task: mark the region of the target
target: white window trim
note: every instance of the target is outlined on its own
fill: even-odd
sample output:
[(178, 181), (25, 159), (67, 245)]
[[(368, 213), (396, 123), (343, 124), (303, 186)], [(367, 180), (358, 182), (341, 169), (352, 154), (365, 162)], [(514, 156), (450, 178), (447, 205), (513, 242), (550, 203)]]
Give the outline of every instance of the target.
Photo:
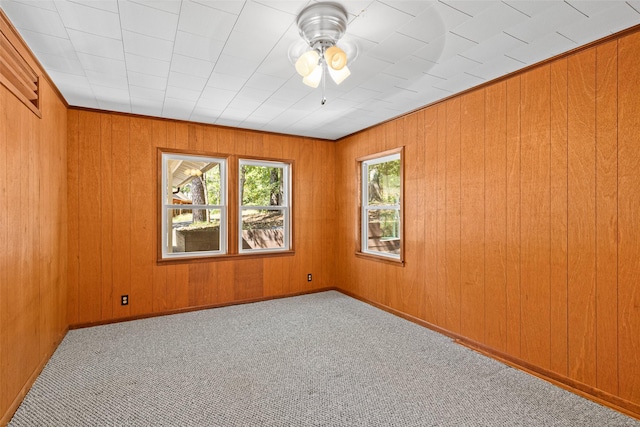
[[(369, 234), (368, 225), (368, 214), (370, 210), (397, 210), (400, 224), (399, 225), (399, 236), (401, 243), (403, 238), (403, 233), (401, 209), (402, 205), (402, 191), (397, 204), (389, 205), (369, 205), (369, 185), (368, 167), (374, 165), (391, 161), (400, 160), (402, 169), (401, 153), (389, 154), (367, 160), (363, 160), (361, 164), (361, 207), (361, 228), (360, 232), (361, 236), (361, 252), (365, 254), (396, 260), (401, 260), (401, 254), (391, 254), (378, 251), (368, 250), (368, 238)], [(399, 183), (402, 189), (402, 182)], [(401, 172), (401, 182), (402, 180), (402, 170)]]
[[(168, 152), (162, 152), (162, 191), (161, 216), (162, 226), (161, 231), (162, 259), (166, 260), (188, 258), (213, 257), (227, 254), (227, 222), (227, 159), (202, 155), (187, 155)], [(168, 178), (167, 173), (169, 159), (174, 159), (186, 161), (194, 161), (216, 163), (220, 165), (221, 200), (219, 205), (188, 205), (192, 209), (220, 209), (220, 248), (216, 251), (198, 251), (175, 253), (168, 253), (168, 227), (170, 219), (167, 214), (169, 209), (185, 209), (185, 205), (175, 205), (168, 202)]]
[[(284, 190), (283, 199), (283, 204), (279, 206), (262, 206), (250, 205), (244, 206), (242, 200), (238, 200), (238, 254), (245, 254), (267, 253), (289, 251), (291, 246), (290, 240), (291, 232), (290, 200), (291, 194), (290, 163), (275, 161), (257, 160), (239, 159), (238, 170), (238, 176), (239, 178), (242, 166), (247, 165), (251, 166), (272, 167), (281, 167), (283, 170)], [(283, 247), (279, 248), (251, 249), (243, 249), (243, 245), (242, 214), (244, 210), (279, 210), (283, 211)], [(242, 194), (242, 191), (240, 179), (238, 179), (238, 195)]]

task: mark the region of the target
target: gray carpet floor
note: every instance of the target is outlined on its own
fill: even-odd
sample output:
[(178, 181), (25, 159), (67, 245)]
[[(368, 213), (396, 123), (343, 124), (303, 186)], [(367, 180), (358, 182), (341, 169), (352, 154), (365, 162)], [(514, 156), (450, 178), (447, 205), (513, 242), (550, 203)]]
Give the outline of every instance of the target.
[(69, 331), (8, 425), (13, 426), (264, 426), (640, 426), (640, 422), (585, 399), (453, 343), (450, 339), (334, 291), (311, 295), (161, 317)]

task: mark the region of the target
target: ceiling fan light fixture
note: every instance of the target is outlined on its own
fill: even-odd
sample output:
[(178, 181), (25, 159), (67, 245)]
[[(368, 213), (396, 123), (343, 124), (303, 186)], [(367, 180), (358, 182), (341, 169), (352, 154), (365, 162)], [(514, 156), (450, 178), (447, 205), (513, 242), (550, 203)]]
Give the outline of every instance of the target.
[[(351, 73), (347, 66), (348, 60), (347, 53), (341, 48), (336, 45), (346, 31), (348, 20), (347, 10), (339, 4), (332, 2), (320, 2), (312, 4), (301, 11), (296, 20), (300, 36), (311, 49), (301, 54), (295, 62), (296, 71), (303, 77), (303, 83), (316, 89), (322, 81), (322, 106), (326, 102), (325, 89), (326, 73), (328, 73), (336, 84), (341, 84)], [(347, 49), (351, 54), (351, 50)]]
[(299, 57), (295, 64), (296, 71), (303, 77), (309, 76), (312, 72), (318, 68), (319, 61), (320, 57), (319, 53), (315, 50), (309, 50)]
[(339, 69), (335, 69), (331, 67), (328, 67), (329, 74), (334, 82), (338, 85), (339, 85), (351, 74), (349, 69), (346, 65)]
[(324, 54), (326, 62), (330, 69), (337, 70), (342, 70), (346, 66), (347, 62), (347, 55), (343, 50), (338, 47), (334, 45), (330, 47), (326, 50)]
[(308, 75), (303, 78), (303, 82), (304, 84), (313, 88), (317, 88), (322, 80), (322, 76), (323, 72), (322, 70), (323, 66), (316, 66), (314, 70)]

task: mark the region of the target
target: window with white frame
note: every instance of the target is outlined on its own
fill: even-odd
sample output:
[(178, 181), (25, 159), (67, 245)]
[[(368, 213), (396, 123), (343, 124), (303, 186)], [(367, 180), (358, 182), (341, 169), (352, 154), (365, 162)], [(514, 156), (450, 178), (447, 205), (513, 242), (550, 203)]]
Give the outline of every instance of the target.
[(162, 180), (161, 236), (162, 259), (211, 256), (227, 254), (227, 216), (226, 159), (214, 157), (163, 152), (161, 156)]
[(290, 215), (290, 164), (282, 162), (240, 159), (239, 164), (239, 246), (239, 252), (244, 253), (285, 251), (290, 249), (291, 220)]
[(402, 172), (401, 151), (390, 154), (377, 156), (371, 156), (361, 162), (361, 198), (361, 252), (366, 254), (401, 260), (402, 246)]

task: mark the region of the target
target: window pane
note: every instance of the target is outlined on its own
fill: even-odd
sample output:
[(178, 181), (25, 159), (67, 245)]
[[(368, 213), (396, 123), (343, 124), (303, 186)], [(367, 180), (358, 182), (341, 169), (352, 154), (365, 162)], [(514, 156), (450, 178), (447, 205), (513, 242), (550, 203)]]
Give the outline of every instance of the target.
[(220, 163), (215, 162), (199, 161), (195, 158), (188, 160), (176, 158), (170, 158), (167, 162), (167, 191), (170, 198), (166, 204), (180, 204), (185, 203), (217, 205), (222, 204), (221, 177), (221, 170)]
[(391, 205), (398, 204), (400, 199), (400, 159), (391, 161), (369, 165), (367, 169), (368, 187), (368, 201), (369, 205)]
[(368, 211), (368, 230), (367, 249), (371, 251), (376, 251), (389, 254), (400, 254), (400, 230), (399, 211), (394, 209), (373, 209)]
[(245, 164), (240, 166), (240, 197), (243, 206), (283, 206), (286, 204), (284, 198), (284, 185), (283, 168), (275, 166), (265, 166), (247, 165)]
[(221, 213), (220, 209), (167, 209), (167, 217), (171, 227), (167, 237), (167, 253), (178, 253), (208, 251), (216, 251), (220, 250), (220, 223)]
[(259, 249), (284, 248), (284, 212), (281, 210), (264, 210), (242, 209), (242, 249)]

